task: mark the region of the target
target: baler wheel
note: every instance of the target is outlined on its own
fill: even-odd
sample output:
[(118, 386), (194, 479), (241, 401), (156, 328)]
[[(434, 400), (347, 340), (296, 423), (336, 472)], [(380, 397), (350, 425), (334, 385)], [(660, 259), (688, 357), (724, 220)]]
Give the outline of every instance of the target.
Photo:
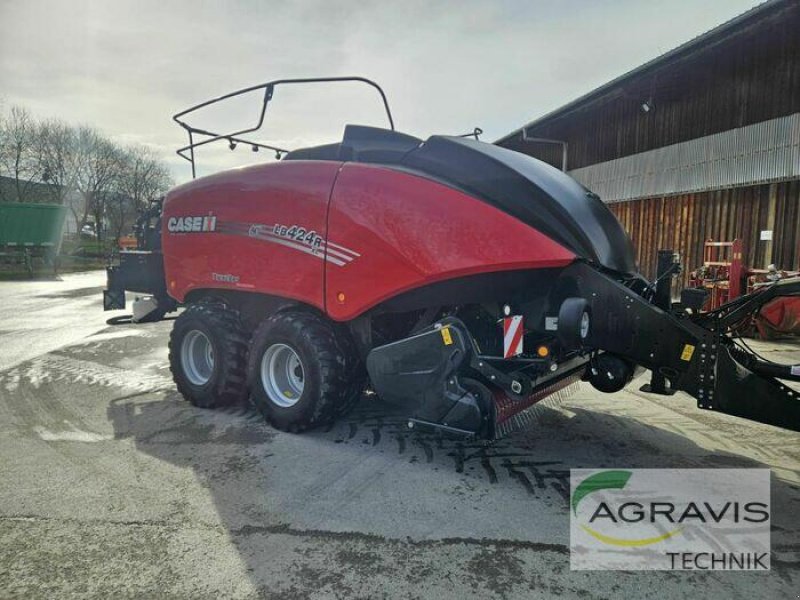
[(246, 383), (247, 337), (237, 311), (220, 301), (204, 301), (190, 306), (176, 319), (169, 339), (169, 360), (173, 378), (180, 393), (193, 405), (203, 408), (212, 408), (232, 404), (246, 399), (248, 393)]
[(251, 341), (247, 373), (252, 401), (269, 423), (280, 430), (297, 433), (328, 423), (339, 415), (342, 407), (350, 403), (354, 388), (351, 371), (353, 363), (348, 345), (338, 338), (334, 326), (321, 317), (311, 313), (290, 311), (276, 314), (266, 319), (255, 332)]
[(557, 337), (565, 349), (570, 350), (578, 350), (584, 345), (590, 333), (590, 313), (587, 301), (582, 298), (567, 298), (563, 302), (560, 308), (558, 316)]

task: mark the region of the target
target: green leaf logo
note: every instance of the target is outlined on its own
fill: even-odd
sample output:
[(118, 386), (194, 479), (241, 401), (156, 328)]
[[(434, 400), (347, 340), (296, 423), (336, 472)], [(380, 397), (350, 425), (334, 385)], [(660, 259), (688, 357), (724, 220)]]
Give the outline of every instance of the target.
[(597, 473), (588, 477), (579, 484), (572, 495), (571, 506), (574, 514), (577, 516), (577, 507), (581, 500), (593, 492), (605, 489), (623, 489), (632, 475), (631, 471), (617, 470), (609, 470)]
[[(571, 505), (573, 513), (577, 517), (577, 507), (581, 500), (596, 491), (607, 489), (624, 489), (632, 475), (632, 471), (616, 470), (607, 470), (592, 475), (583, 480), (577, 487), (572, 495)], [(601, 533), (592, 529), (585, 525), (580, 525), (582, 529), (595, 538), (605, 544), (626, 547), (633, 547), (644, 546), (658, 543), (680, 533), (681, 529), (677, 528), (664, 534), (652, 537), (637, 539), (620, 538)]]

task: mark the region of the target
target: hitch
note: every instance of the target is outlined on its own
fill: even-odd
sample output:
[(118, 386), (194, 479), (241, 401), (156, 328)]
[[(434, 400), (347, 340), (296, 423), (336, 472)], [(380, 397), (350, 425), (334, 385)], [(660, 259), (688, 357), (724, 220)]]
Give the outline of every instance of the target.
[[(775, 298), (783, 296), (800, 296), (800, 278), (781, 280), (705, 313), (689, 313), (683, 308), (674, 311), (663, 291), (670, 286), (666, 276), (657, 280), (663, 287), (657, 286), (654, 302), (634, 291), (632, 286), (623, 284), (583, 264), (574, 264), (561, 275), (580, 285), (583, 296), (590, 300), (594, 320), (588, 345), (630, 360), (654, 372), (648, 391), (659, 393), (681, 390), (695, 397), (699, 408), (718, 411), (744, 418), (793, 430), (800, 431), (800, 394), (779, 380), (800, 381), (800, 365), (782, 365), (762, 359), (731, 333), (742, 322)], [(661, 276), (675, 268), (671, 250), (660, 254)]]
[(727, 332), (734, 331), (742, 321), (759, 312), (762, 307), (779, 296), (800, 296), (800, 277), (778, 281), (699, 316), (696, 322), (712, 331), (710, 365), (713, 358), (713, 370), (709, 369), (706, 375), (705, 398), (698, 398), (698, 406), (769, 424), (800, 431), (800, 394), (779, 380), (800, 381), (800, 365), (784, 365), (765, 360), (757, 355), (745, 343), (737, 343), (737, 338)]

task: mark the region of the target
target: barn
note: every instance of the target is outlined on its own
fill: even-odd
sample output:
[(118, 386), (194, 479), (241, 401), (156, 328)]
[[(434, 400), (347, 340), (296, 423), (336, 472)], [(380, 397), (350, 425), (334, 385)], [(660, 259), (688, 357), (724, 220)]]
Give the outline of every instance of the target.
[(687, 270), (702, 264), (704, 241), (742, 239), (744, 265), (759, 269), (772, 262), (785, 270), (800, 268), (800, 4), (798, 0), (769, 0), (502, 137), (496, 144), (534, 156), (564, 170), (606, 201), (634, 240), (640, 270), (650, 277), (654, 276), (657, 249), (670, 248), (680, 252)]

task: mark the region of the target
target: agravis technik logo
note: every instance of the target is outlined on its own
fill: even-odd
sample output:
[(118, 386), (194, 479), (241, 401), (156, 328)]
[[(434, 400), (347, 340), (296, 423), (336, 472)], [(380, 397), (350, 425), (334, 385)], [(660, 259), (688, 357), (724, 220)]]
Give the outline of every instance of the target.
[(769, 469), (646, 469), (610, 470), (572, 470), (570, 511), (571, 527), (571, 568), (576, 569), (653, 569), (750, 570), (769, 569)]

